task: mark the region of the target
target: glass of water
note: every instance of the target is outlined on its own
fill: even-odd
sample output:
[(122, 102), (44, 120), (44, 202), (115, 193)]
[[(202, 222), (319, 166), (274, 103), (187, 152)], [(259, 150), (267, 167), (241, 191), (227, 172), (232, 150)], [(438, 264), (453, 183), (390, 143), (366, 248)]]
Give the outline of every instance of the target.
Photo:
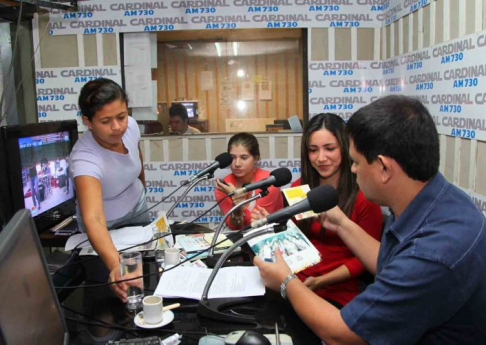
[(120, 258), (121, 276), (123, 280), (137, 277), (141, 277), (140, 278), (124, 282), (128, 286), (127, 293), (128, 301), (126, 305), (127, 309), (134, 310), (141, 309), (142, 305), (142, 300), (144, 296), (144, 291), (142, 263), (142, 256), (140, 252), (129, 252), (120, 254)]

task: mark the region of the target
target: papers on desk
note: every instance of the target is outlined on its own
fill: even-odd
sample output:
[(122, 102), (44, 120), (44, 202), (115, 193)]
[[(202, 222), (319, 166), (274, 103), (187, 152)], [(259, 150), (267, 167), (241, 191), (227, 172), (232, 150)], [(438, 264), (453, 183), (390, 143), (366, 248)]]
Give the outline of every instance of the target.
[[(253, 296), (262, 296), (265, 292), (265, 287), (262, 281), (257, 267), (226, 267), (220, 269), (211, 286), (208, 296), (210, 298), (242, 297)], [(186, 267), (180, 266), (176, 268), (163, 273), (154, 294), (167, 298), (186, 298), (200, 300), (207, 281), (213, 269), (206, 269), (194, 267)]]
[[(162, 214), (158, 218), (148, 225), (144, 226), (127, 227), (108, 231), (117, 250), (122, 250), (136, 245), (140, 245), (129, 250), (130, 251), (135, 251), (154, 250), (157, 245), (157, 241), (153, 241), (144, 245), (140, 244), (150, 241), (153, 237), (154, 227), (158, 227), (158, 222), (160, 222), (161, 217), (166, 217)], [(87, 233), (82, 233), (71, 236), (66, 243), (65, 247), (65, 251), (69, 251), (75, 248), (82, 248), (80, 255), (97, 255), (95, 251), (93, 250), (86, 234)], [(167, 242), (173, 242), (172, 236), (168, 236), (169, 238)]]

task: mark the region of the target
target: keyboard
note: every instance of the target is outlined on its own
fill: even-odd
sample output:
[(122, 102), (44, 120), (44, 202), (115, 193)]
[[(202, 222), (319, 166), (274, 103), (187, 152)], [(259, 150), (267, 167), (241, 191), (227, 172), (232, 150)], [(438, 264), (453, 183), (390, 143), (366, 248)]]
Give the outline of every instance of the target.
[(107, 342), (107, 344), (113, 345), (111, 344), (120, 345), (160, 345), (161, 341), (159, 337), (155, 336), (150, 336), (152, 337), (148, 337), (129, 339), (122, 339), (115, 341), (111, 340)]

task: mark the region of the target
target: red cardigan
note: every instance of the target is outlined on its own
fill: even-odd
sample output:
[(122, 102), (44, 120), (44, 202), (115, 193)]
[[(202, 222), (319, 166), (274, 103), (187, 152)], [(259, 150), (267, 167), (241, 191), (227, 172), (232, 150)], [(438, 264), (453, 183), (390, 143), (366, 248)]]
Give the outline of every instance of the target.
[[(279, 188), (270, 186), (268, 195), (262, 198), (256, 200), (256, 204), (266, 209), (270, 214), (282, 208), (283, 208), (283, 198)], [(251, 222), (251, 212), (253, 208), (252, 203), (244, 205), (243, 209), (244, 219), (243, 226), (248, 226)], [(227, 197), (219, 206), (223, 215), (225, 214), (234, 206), (231, 198)], [(270, 176), (270, 172), (256, 167), (254, 182), (262, 180)], [(236, 182), (236, 177), (233, 173), (229, 173), (223, 180), (234, 185)], [(217, 202), (224, 198), (226, 194), (216, 189), (215, 194)], [(230, 216), (226, 219), (226, 223), (230, 229), (236, 230), (230, 220)], [(261, 192), (261, 189), (255, 190), (255, 195)], [(251, 196), (250, 192), (247, 199)]]
[[(316, 290), (314, 292), (323, 298), (332, 300), (337, 302), (344, 306), (359, 293), (359, 282), (357, 278), (365, 272), (365, 268), (357, 258), (351, 252), (335, 232), (323, 229), (320, 222), (313, 221), (310, 228), (306, 233), (307, 236), (321, 254), (322, 261), (317, 264), (302, 271), (297, 274), (299, 278), (303, 281), (310, 276), (318, 277), (334, 270), (344, 264), (351, 274), (351, 279)], [(381, 208), (377, 205), (365, 198), (363, 193), (359, 190), (355, 200), (355, 204), (350, 219), (356, 223), (373, 237), (378, 240), (380, 240), (382, 228), (382, 217)], [(299, 186), (302, 180), (298, 179), (292, 185), (292, 187)]]

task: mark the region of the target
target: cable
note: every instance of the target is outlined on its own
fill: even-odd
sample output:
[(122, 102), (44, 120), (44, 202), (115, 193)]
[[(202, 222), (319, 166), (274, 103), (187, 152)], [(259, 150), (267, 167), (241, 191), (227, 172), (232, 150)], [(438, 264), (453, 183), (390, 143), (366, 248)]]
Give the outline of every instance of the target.
[(187, 223), (184, 224), (183, 223), (181, 228), (177, 230), (178, 234), (181, 230), (182, 231), (191, 225), (193, 225), (195, 221), (199, 219), (208, 213), (215, 208), (215, 207), (220, 205), (220, 203), (224, 201), (230, 195), (227, 195), (217, 203), (210, 208), (202, 214), (191, 221)]
[[(96, 326), (111, 329), (119, 330), (124, 331), (128, 333), (134, 332), (144, 332), (145, 330), (137, 328), (131, 328), (110, 324), (100, 320), (95, 319), (90, 317), (90, 318), (101, 323), (92, 322), (78, 319), (73, 317), (65, 316), (65, 319), (79, 324), (91, 326)], [(171, 333), (175, 332), (194, 340), (196, 339), (186, 336), (189, 335), (213, 335), (219, 338), (222, 338), (221, 335), (200, 331), (188, 331), (186, 330), (182, 331), (178, 330), (178, 331), (168, 329), (159, 328), (155, 329), (150, 329), (150, 332)], [(72, 310), (73, 313), (83, 316), (82, 314)], [(137, 336), (136, 333), (133, 335)]]
[[(177, 230), (177, 234), (183, 234), (185, 233), (189, 234), (193, 234), (189, 230), (188, 232), (184, 232), (185, 229), (191, 225), (197, 220), (209, 212), (217, 206), (222, 202), (229, 196), (227, 195), (216, 204), (205, 212), (190, 222), (185, 224), (179, 229)], [(88, 259), (82, 261), (70, 263), (63, 266), (54, 271), (53, 275), (57, 274), (62, 275), (59, 271), (67, 267), (74, 265), (80, 264), (91, 261), (96, 259), (97, 257), (92, 258)], [(167, 236), (174, 233), (169, 233), (164, 235), (163, 235), (149, 241), (126, 248), (117, 252), (121, 253), (125, 251), (151, 242)], [(70, 257), (68, 261), (72, 259), (72, 257), (79, 246), (88, 241), (90, 239), (86, 239), (76, 245), (73, 249)], [(174, 192), (146, 211), (147, 212), (151, 209), (156, 206), (175, 193), (175, 190)]]
[[(76, 323), (85, 324), (89, 325), (102, 327), (111, 329), (122, 330), (135, 336), (137, 336), (137, 333), (131, 333), (135, 331), (137, 332), (144, 331), (137, 328), (132, 328), (115, 325), (109, 323), (95, 318), (70, 308), (62, 305), (62, 307), (72, 313), (83, 317), (94, 322), (85, 321), (70, 317), (65, 316), (65, 318)], [(176, 332), (182, 335), (213, 335), (222, 338), (221, 336), (216, 334), (200, 331), (183, 331), (178, 331)], [(156, 330), (152, 328), (151, 332), (155, 331), (159, 331), (165, 333), (173, 333), (175, 330), (163, 329), (159, 329)]]
[[(63, 309), (67, 310), (72, 313), (78, 315), (79, 315), (89, 320), (91, 320), (101, 323), (97, 326), (104, 327), (105, 324), (108, 328), (121, 327), (123, 326), (116, 326), (102, 320), (100, 320), (80, 312), (70, 308), (64, 305), (61, 305)], [(132, 330), (128, 329), (126, 329), (127, 332), (135, 336), (136, 336), (136, 333), (133, 333)]]
[[(154, 273), (149, 273), (145, 274), (135, 277), (116, 281), (97, 284), (84, 285), (72, 286), (63, 287), (55, 286), (54, 289), (67, 289), (86, 288), (90, 288), (101, 287), (116, 284), (121, 282), (125, 282), (135, 280), (142, 278), (153, 276), (159, 274), (159, 271)], [(163, 270), (162, 274), (173, 269), (177, 268), (177, 267), (210, 250), (214, 247), (209, 245), (209, 247), (199, 252), (192, 257), (182, 261), (176, 265), (173, 266), (165, 270)], [(233, 236), (239, 235), (239, 232), (234, 232), (236, 233), (229, 234), (226, 239), (216, 243), (215, 246), (216, 246), (230, 239), (231, 240)], [(164, 235), (166, 236), (170, 234)]]
[[(65, 264), (65, 265), (57, 269), (53, 274), (58, 274), (62, 275), (59, 271), (70, 266), (83, 264), (90, 261), (96, 260), (99, 256), (94, 256), (81, 261), (74, 262)], [(121, 253), (130, 249), (136, 248), (136, 247), (150, 243), (159, 239), (167, 236), (172, 235), (172, 233), (168, 233), (163, 235), (162, 235), (145, 242), (138, 244), (119, 250), (118, 253)], [(88, 241), (88, 239), (86, 240), (81, 242), (74, 248), (73, 248), (70, 259), (68, 259), (68, 261), (71, 259), (76, 250), (78, 246)]]
[[(140, 216), (146, 213), (166, 200), (183, 187), (182, 185), (177, 188), (170, 194), (164, 198), (163, 198), (158, 202), (146, 210), (144, 210), (135, 215), (130, 218), (130, 222), (133, 219), (135, 219)], [(126, 226), (125, 224), (122, 226)]]
[[(4, 91), (8, 89), (9, 83), (8, 85), (10, 75), (13, 68), (16, 49), (17, 49), (18, 37), (18, 36), (20, 29), (20, 22), (22, 14), (23, 8), (23, 0), (20, 0), (20, 4), (19, 15), (18, 15), (15, 39), (14, 48), (12, 54), (11, 62), (7, 74), (6, 78), (7, 82), (4, 88), (2, 93), (2, 97), (0, 99), (0, 112), (3, 108), (3, 103), (5, 99), (6, 91)], [(2, 117), (0, 117), (0, 124), (2, 123), (4, 119), (7, 115), (6, 111)]]

